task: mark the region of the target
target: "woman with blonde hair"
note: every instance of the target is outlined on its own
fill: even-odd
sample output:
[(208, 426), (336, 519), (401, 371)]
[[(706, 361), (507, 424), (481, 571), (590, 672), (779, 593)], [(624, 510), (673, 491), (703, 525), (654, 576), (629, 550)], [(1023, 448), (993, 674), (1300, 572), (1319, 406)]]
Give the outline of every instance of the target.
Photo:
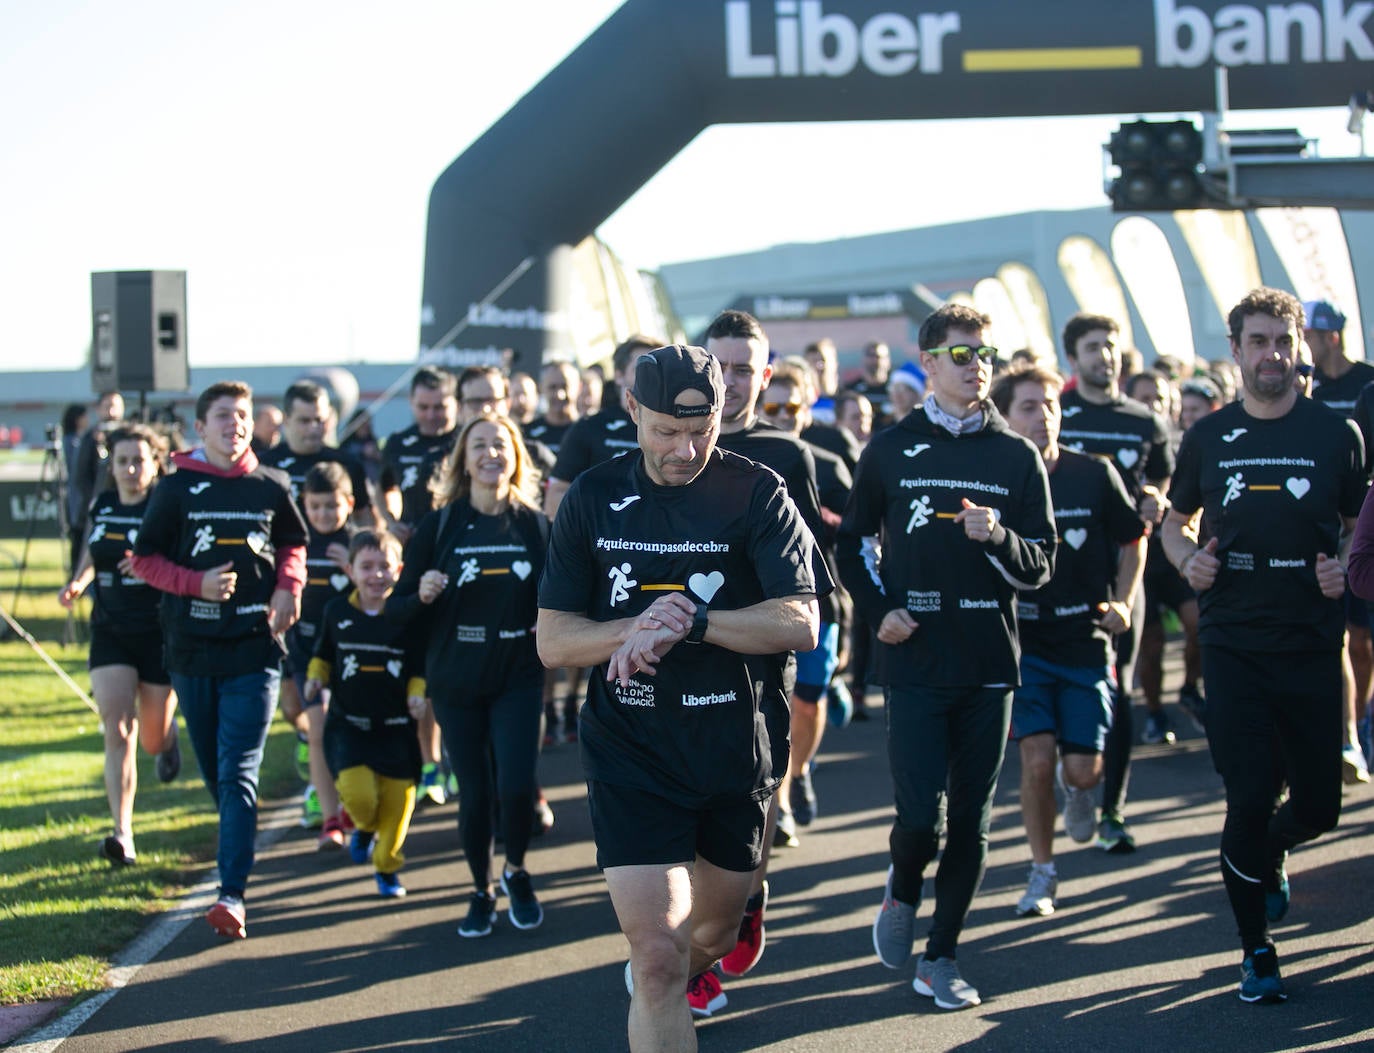
[(163, 660), (163, 642), (158, 613), (160, 593), (134, 574), (131, 551), (151, 493), (166, 470), (167, 446), (161, 435), (143, 424), (124, 424), (109, 433), (108, 487), (92, 501), (85, 547), (71, 579), (58, 596), (67, 609), (94, 584), (89, 665), (92, 687), (104, 728), (105, 748), (104, 780), (115, 830), (101, 842), (98, 853), (113, 866), (128, 866), (137, 860), (131, 822), (137, 783), (136, 742), (157, 757), (156, 771), (161, 782), (168, 782), (179, 773), (181, 760), (175, 720), (176, 701)]
[(427, 608), (429, 635), (425, 678), (460, 791), (459, 825), (461, 841), (475, 885), (468, 914), (457, 931), (466, 938), (488, 936), (496, 917), (492, 863), (495, 815), (498, 805), (507, 859), (498, 882), (508, 897), (510, 922), (518, 929), (535, 929), (544, 917), (524, 861), (533, 831), (543, 672), (534, 641), (538, 580), (544, 565), (549, 526), (537, 503), (534, 471), (517, 426), (506, 417), (484, 416), (468, 422), (433, 478), (436, 509), (421, 520), (409, 544), (397, 595), (412, 595)]

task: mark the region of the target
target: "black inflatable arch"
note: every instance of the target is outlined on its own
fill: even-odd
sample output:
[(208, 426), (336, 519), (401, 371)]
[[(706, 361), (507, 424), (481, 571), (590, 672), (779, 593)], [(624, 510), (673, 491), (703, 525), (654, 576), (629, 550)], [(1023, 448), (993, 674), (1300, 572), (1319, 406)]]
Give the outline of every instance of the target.
[[(496, 348), (515, 348), (527, 365), (548, 351), (573, 349), (575, 323), (565, 294), (571, 247), (582, 241), (706, 127), (718, 123), (820, 121), (1175, 112), (1213, 108), (1216, 65), (1230, 68), (1230, 106), (1243, 109), (1343, 105), (1352, 92), (1374, 84), (1374, 18), (1361, 0), (1292, 0), (1286, 4), (1135, 0), (1131, 4), (1082, 0), (629, 0), (441, 174), (430, 193), (420, 351), (446, 351), (458, 360)], [(478, 303), (504, 281), (508, 286), (489, 308)]]

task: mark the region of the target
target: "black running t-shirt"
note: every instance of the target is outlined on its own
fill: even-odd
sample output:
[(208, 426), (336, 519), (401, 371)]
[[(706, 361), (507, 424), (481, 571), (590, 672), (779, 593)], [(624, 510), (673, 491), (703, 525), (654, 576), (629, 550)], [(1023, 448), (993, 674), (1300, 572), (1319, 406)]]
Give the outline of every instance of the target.
[(1048, 479), (1059, 540), (1051, 582), (1034, 592), (1018, 594), (1018, 621), (1022, 652), (1066, 666), (1099, 668), (1110, 662), (1112, 636), (1098, 626), (1098, 605), (1113, 598), (1121, 546), (1139, 540), (1145, 528), (1115, 468), (1107, 460), (1064, 450)]
[[(548, 561), (539, 587), (540, 608), (581, 614), (599, 623), (638, 615), (664, 592), (679, 591), (717, 611), (742, 609), (769, 599), (814, 595), (812, 537), (775, 473), (746, 459), (717, 449), (699, 476), (689, 484), (675, 487), (656, 486), (645, 473), (640, 453), (618, 458), (582, 473), (569, 490), (554, 523)], [(591, 674), (580, 734), (584, 764), (591, 779), (649, 791), (692, 808), (717, 800), (766, 794), (782, 773), (773, 771), (768, 733), (759, 710), (760, 690), (746, 656), (710, 643), (690, 644), (682, 641), (665, 653), (654, 676), (638, 674), (625, 684), (607, 684), (605, 662)]]
[(1216, 537), (1221, 565), (1215, 584), (1199, 593), (1201, 643), (1255, 651), (1310, 651), (1341, 647), (1344, 624), (1342, 603), (1322, 596), (1314, 576), (1317, 553), (1336, 556), (1342, 517), (1357, 517), (1365, 495), (1362, 442), (1354, 426), (1334, 411), (1302, 397), (1286, 415), (1272, 421), (1251, 416), (1236, 402), (1196, 422), (1183, 438), (1170, 495), (1175, 511), (1187, 517), (1202, 508), (1204, 536)]
[(147, 498), (133, 505), (122, 504), (115, 489), (100, 494), (92, 504), (87, 544), (94, 573), (92, 623), (123, 634), (156, 631), (159, 627), (158, 608), (161, 594), (135, 575), (126, 573), (118, 567), (134, 546), (148, 502)]
[(1170, 478), (1174, 467), (1173, 454), (1168, 427), (1163, 418), (1138, 401), (1123, 396), (1108, 404), (1100, 405), (1088, 402), (1075, 389), (1064, 393), (1061, 402), (1062, 416), (1060, 444), (1065, 448), (1085, 453), (1110, 457), (1133, 500), (1139, 500), (1143, 483)]

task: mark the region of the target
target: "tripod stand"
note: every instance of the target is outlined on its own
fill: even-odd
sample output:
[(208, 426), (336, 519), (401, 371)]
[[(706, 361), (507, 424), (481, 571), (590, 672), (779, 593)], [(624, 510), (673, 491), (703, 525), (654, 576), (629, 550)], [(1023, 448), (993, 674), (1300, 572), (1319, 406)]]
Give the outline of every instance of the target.
[[(39, 518), (47, 502), (54, 501), (56, 506), (55, 522), (57, 530), (65, 579), (69, 579), (72, 571), (69, 543), (70, 527), (67, 505), (68, 478), (58, 428), (51, 425), (46, 428), (43, 456), (38, 478), (27, 506), (27, 529), (18, 565), (11, 610), (16, 611), (19, 598), (22, 592), (31, 548)], [(64, 628), (63, 643), (69, 645), (76, 641), (76, 617), (69, 611)]]

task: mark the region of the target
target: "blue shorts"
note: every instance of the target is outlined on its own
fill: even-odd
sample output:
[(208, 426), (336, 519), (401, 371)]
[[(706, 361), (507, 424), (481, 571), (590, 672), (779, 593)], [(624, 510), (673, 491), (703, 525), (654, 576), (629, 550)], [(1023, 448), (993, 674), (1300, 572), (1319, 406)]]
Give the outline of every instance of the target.
[(838, 645), (839, 639), (837, 623), (821, 623), (819, 631), (819, 645), (810, 651), (797, 654), (797, 666), (795, 694), (805, 701), (816, 703), (826, 691), (838, 665)]
[(1101, 753), (1112, 722), (1114, 688), (1111, 667), (1072, 667), (1059, 665), (1037, 657), (1023, 654), (1021, 662), (1021, 686), (1015, 689), (1013, 700), (1011, 738), (1016, 741), (1038, 733), (1053, 733), (1062, 747), (1070, 747), (1069, 751)]

